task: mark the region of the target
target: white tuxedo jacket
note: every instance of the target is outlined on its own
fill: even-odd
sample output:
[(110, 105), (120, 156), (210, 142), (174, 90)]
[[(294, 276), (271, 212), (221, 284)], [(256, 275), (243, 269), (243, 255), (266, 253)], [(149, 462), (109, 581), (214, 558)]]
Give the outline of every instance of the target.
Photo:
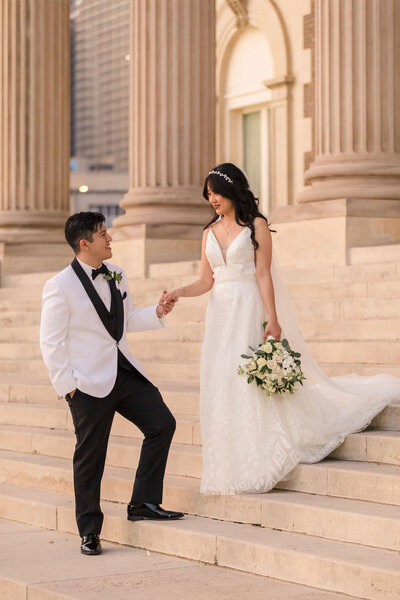
[(44, 361), (49, 371), (51, 381), (59, 396), (64, 396), (76, 388), (90, 395), (101, 398), (109, 394), (114, 386), (117, 374), (118, 362), (118, 346), (124, 355), (140, 372), (146, 376), (140, 364), (130, 353), (125, 333), (161, 328), (165, 326), (165, 318), (159, 319), (156, 313), (156, 306), (140, 309), (134, 307), (129, 291), (127, 278), (123, 270), (117, 266), (104, 262), (110, 271), (122, 272), (122, 282), (117, 286), (124, 298), (124, 329), (119, 345), (106, 329), (81, 282), (71, 265), (46, 282), (43, 290), (40, 332), (40, 345)]

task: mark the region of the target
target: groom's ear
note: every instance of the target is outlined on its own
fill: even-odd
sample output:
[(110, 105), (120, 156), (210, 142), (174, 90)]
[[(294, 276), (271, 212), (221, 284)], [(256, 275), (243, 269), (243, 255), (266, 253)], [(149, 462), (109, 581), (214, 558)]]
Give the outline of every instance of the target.
[(88, 251), (87, 250), (89, 246), (89, 242), (85, 239), (81, 239), (79, 242), (79, 252), (86, 251)]

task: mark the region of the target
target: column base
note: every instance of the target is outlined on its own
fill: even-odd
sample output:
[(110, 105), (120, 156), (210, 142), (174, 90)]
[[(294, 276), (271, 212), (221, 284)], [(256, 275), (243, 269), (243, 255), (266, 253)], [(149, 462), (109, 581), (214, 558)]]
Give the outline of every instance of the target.
[(60, 211), (42, 210), (44, 211), (0, 211), (0, 242), (5, 243), (38, 243), (42, 244), (48, 242), (54, 243), (65, 242), (64, 231), (65, 222), (68, 217), (68, 212)]
[(274, 248), (280, 264), (285, 267), (309, 267), (321, 265), (348, 265), (350, 249), (356, 247), (375, 246), (400, 243), (400, 202), (395, 200), (363, 200), (342, 198), (278, 208), (271, 215), (272, 228), (277, 230), (277, 234), (273, 234)]
[(112, 244), (113, 252), (112, 262), (121, 266), (131, 278), (148, 277), (149, 265), (153, 263), (163, 263), (199, 260), (201, 255), (202, 226), (174, 225), (150, 225), (142, 224), (110, 230), (113, 240)]

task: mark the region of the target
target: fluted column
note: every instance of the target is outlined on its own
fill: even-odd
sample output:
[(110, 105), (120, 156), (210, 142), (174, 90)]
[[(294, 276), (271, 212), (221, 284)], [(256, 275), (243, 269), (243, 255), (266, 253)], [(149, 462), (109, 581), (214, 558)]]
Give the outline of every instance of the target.
[(304, 177), (309, 186), (298, 197), (299, 202), (315, 201), (342, 198), (400, 200), (400, 2), (396, 0), (315, 0), (316, 18), (316, 120), (315, 159)]
[(175, 237), (179, 237), (179, 226), (203, 225), (208, 217), (207, 206), (201, 195), (203, 179), (214, 163), (215, 129), (215, 11), (214, 0), (131, 0), (130, 102), (130, 188), (120, 204), (127, 213), (114, 221), (116, 229), (141, 225), (158, 230), (163, 238), (169, 228)]
[(45, 231), (48, 236), (45, 241), (55, 237), (57, 227), (63, 226), (69, 207), (69, 0), (2, 0), (0, 4), (0, 234), (0, 241), (38, 240), (38, 230)]

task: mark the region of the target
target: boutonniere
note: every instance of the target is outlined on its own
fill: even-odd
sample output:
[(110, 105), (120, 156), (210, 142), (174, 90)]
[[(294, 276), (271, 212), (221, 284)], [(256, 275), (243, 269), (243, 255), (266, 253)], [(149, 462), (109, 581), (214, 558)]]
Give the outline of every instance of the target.
[(105, 275), (104, 276), (103, 278), (108, 281), (113, 280), (118, 283), (118, 286), (121, 283), (122, 279), (122, 274), (121, 272), (117, 273), (116, 271), (111, 272), (110, 270), (109, 273)]

